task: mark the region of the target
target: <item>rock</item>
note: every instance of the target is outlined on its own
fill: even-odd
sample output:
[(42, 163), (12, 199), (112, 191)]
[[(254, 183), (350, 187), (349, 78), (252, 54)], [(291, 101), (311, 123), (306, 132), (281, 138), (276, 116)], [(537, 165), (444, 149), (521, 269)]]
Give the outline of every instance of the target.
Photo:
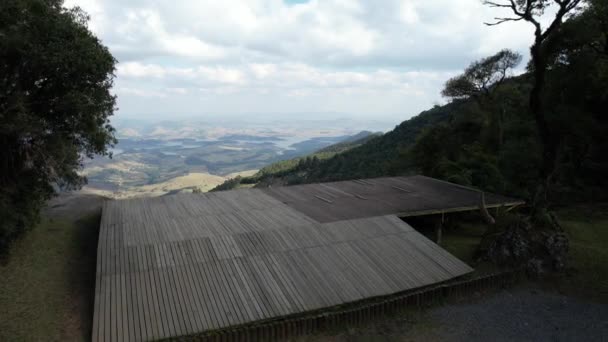
[(540, 226), (532, 226), (530, 219), (523, 217), (516, 218), (510, 217), (506, 222), (500, 233), (496, 234), (485, 253), (486, 258), (500, 266), (519, 267), (524, 267), (530, 275), (539, 275), (548, 271), (560, 271), (565, 269), (566, 259), (569, 247), (567, 235), (557, 225)]

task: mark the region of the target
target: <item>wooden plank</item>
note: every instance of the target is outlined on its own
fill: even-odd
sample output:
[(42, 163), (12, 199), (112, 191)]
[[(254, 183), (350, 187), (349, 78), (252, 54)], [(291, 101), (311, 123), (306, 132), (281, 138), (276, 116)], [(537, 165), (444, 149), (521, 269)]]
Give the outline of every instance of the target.
[(289, 257), (288, 259), (292, 268), (297, 270), (301, 274), (306, 274), (306, 280), (301, 279), (303, 283), (310, 287), (312, 293), (315, 297), (319, 298), (323, 306), (331, 306), (335, 301), (329, 290), (325, 288), (325, 284), (319, 281), (318, 277), (313, 272), (310, 264), (304, 261), (304, 252), (300, 250), (293, 250), (286, 253)]
[(217, 271), (216, 276), (218, 277), (218, 281), (222, 284), (221, 288), (224, 307), (227, 311), (230, 321), (230, 325), (240, 324), (246, 322), (246, 318), (244, 318), (244, 308), (240, 306), (234, 286), (225, 271), (224, 264), (227, 260), (219, 260), (216, 262), (212, 263), (212, 267)]
[[(245, 191), (231, 193), (179, 196), (173, 198), (141, 199), (105, 204), (98, 244), (94, 316), (92, 339), (96, 341), (137, 340), (168, 338), (314, 310), (374, 296), (385, 295), (448, 279), (469, 272), (470, 268), (427, 240), (394, 216), (320, 223), (292, 207), (293, 201), (308, 201), (313, 206), (312, 198), (322, 197), (315, 210), (325, 219), (338, 219), (347, 215), (365, 215), (368, 209), (383, 210), (395, 198), (399, 201), (406, 197), (391, 197), (399, 188), (415, 191), (415, 196), (422, 196), (427, 189), (443, 189), (446, 185), (423, 179), (382, 178), (355, 182), (338, 182), (327, 185), (301, 186), (284, 189)], [(440, 200), (434, 194), (421, 198), (423, 210), (431, 210)], [(332, 213), (328, 212), (321, 202), (332, 201)], [(467, 191), (460, 189), (448, 193), (460, 196)], [(292, 201), (287, 205), (276, 198)], [(353, 208), (342, 208), (344, 202)]]
[[(139, 308), (139, 323), (141, 331), (141, 340), (148, 340), (153, 338), (151, 331), (151, 323), (149, 317), (149, 313), (147, 287), (148, 282), (145, 278), (144, 274), (146, 271), (146, 263), (144, 247), (142, 244), (136, 248), (139, 270), (136, 274), (137, 287), (136, 288), (137, 304)], [(142, 239), (145, 239), (142, 234)]]
[(253, 298), (257, 303), (262, 312), (262, 318), (268, 318), (273, 317), (274, 310), (269, 300), (265, 296), (263, 292), (260, 288), (260, 285), (256, 278), (252, 274), (252, 269), (250, 261), (248, 257), (239, 259), (240, 262), (235, 263), (240, 272), (246, 280), (247, 285), (248, 283), (252, 294), (253, 294)]
[(245, 312), (247, 321), (251, 322), (259, 319), (262, 317), (257, 313), (256, 304), (252, 301), (252, 297), (249, 290), (247, 285), (242, 280), (235, 266), (235, 260), (231, 259), (226, 261), (225, 265), (229, 275), (233, 282), (234, 282), (238, 297), (241, 302)]
[(264, 312), (257, 300), (255, 300), (254, 291), (249, 284), (249, 281), (242, 270), (242, 266), (241, 264), (243, 259), (240, 258), (232, 260), (233, 262), (231, 266), (234, 268), (235, 274), (245, 293), (248, 304), (251, 309), (252, 314), (257, 321), (265, 317)]
[(194, 247), (190, 240), (183, 246), (192, 253), (190, 261), (187, 266), (187, 275), (190, 279), (193, 292), (196, 298), (194, 303), (196, 308), (198, 319), (202, 327), (203, 331), (212, 328), (212, 323), (209, 318), (206, 306), (206, 294), (203, 289), (201, 280), (197, 273), (199, 273), (196, 267), (196, 261), (201, 257), (197, 255), (198, 251)]
[(281, 265), (281, 269), (288, 274), (293, 281), (294, 288), (298, 291), (306, 304), (308, 310), (312, 310), (323, 306), (323, 301), (314, 291), (312, 287), (309, 283), (309, 279), (304, 277), (304, 276), (292, 263), (290, 256), (286, 253), (282, 253), (273, 255), (277, 262)]
[(203, 315), (199, 304), (200, 296), (199, 292), (197, 290), (197, 285), (192, 275), (191, 263), (188, 261), (186, 252), (187, 252), (182, 243), (177, 243), (176, 246), (179, 252), (180, 258), (180, 262), (182, 265), (180, 268), (186, 288), (186, 292), (188, 296), (188, 303), (191, 310), (192, 319), (195, 332), (204, 331), (206, 325), (204, 322)]
[[(159, 322), (158, 313), (158, 306), (156, 294), (155, 285), (151, 274), (155, 263), (153, 259), (154, 254), (150, 245), (144, 245), (142, 250), (144, 257), (144, 261), (145, 269), (142, 273), (142, 277), (145, 284), (145, 299), (147, 304), (146, 317), (146, 321), (148, 324), (148, 333), (151, 339), (159, 339), (162, 335), (162, 326)], [(146, 229), (146, 240), (151, 242), (152, 238), (150, 234), (150, 229)]]
[(211, 280), (215, 290), (214, 295), (218, 305), (218, 314), (222, 316), (223, 323), (223, 327), (227, 327), (236, 324), (238, 321), (235, 310), (230, 301), (230, 296), (226, 289), (224, 281), (221, 276), (221, 271), (218, 267), (219, 261), (212, 261), (206, 264), (207, 268), (210, 270), (210, 280)]
[(118, 321), (119, 321), (118, 328), (118, 341), (123, 341), (128, 340), (129, 328), (128, 310), (126, 292), (126, 275), (125, 277), (126, 260), (122, 241), (119, 240), (118, 259), (118, 268), (117, 273), (119, 284), (119, 291), (118, 295), (120, 298)]
[(286, 315), (293, 312), (291, 305), (284, 294), (273, 275), (270, 271), (267, 264), (262, 256), (256, 256), (251, 258), (255, 265), (257, 272), (264, 284), (264, 288), (268, 291), (270, 297), (273, 298), (275, 303), (280, 311), (279, 312), (280, 315)]
[(163, 325), (163, 320), (161, 312), (163, 308), (159, 300), (158, 286), (155, 275), (156, 271), (156, 267), (155, 254), (152, 245), (146, 246), (146, 250), (148, 258), (148, 269), (146, 274), (150, 292), (149, 303), (152, 310), (151, 321), (153, 327), (154, 337), (155, 339), (159, 339), (165, 336)]
[(140, 335), (138, 321), (138, 309), (134, 300), (135, 295), (134, 291), (135, 285), (135, 281), (133, 275), (136, 271), (134, 266), (136, 262), (133, 255), (133, 247), (125, 247), (124, 251), (126, 259), (126, 281), (127, 289), (126, 293), (128, 318), (128, 335), (129, 341), (133, 341), (137, 340), (139, 335)]
[(181, 295), (180, 286), (175, 269), (176, 263), (170, 247), (170, 243), (168, 243), (163, 245), (163, 249), (166, 262), (168, 263), (166, 277), (167, 285), (169, 289), (170, 297), (173, 305), (175, 316), (174, 320), (178, 323), (179, 335), (185, 335), (190, 330), (186, 315), (187, 314), (183, 304), (183, 300)]
[(129, 305), (132, 318), (133, 329), (132, 333), (135, 341), (141, 340), (142, 328), (140, 321), (140, 307), (138, 301), (138, 288), (139, 284), (137, 276), (138, 272), (138, 257), (135, 246), (128, 249), (127, 252), (129, 256), (130, 268), (130, 286), (129, 299), (130, 305)]
[(116, 254), (117, 244), (116, 229), (114, 226), (110, 228), (111, 234), (111, 242), (110, 257), (110, 265), (109, 276), (111, 281), (110, 310), (109, 315), (110, 326), (109, 336), (111, 336), (111, 339), (115, 341), (117, 340), (117, 317), (119, 313), (118, 303), (118, 299), (119, 290), (117, 285), (116, 268), (117, 261)]
[(174, 287), (183, 316), (182, 315), (185, 325), (185, 333), (191, 333), (196, 332), (196, 326), (190, 306), (190, 300), (187, 286), (186, 286), (182, 268), (180, 265), (178, 251), (175, 243), (170, 243), (168, 248), (173, 257), (175, 265), (171, 268), (174, 278)]
[(346, 287), (340, 285), (338, 270), (329, 270), (325, 267), (327, 264), (320, 262), (315, 258), (315, 254), (319, 252), (322, 248), (309, 248), (301, 250), (304, 252), (301, 255), (303, 262), (306, 262), (306, 265), (309, 266), (309, 275), (318, 279), (321, 286), (321, 290), (328, 295), (331, 304), (339, 304), (348, 302), (348, 295), (346, 292)]
[(165, 295), (165, 289), (161, 280), (162, 264), (159, 260), (159, 255), (157, 245), (152, 245), (149, 251), (154, 257), (153, 258), (154, 264), (149, 274), (153, 289), (153, 293), (155, 297), (154, 304), (155, 302), (156, 316), (156, 324), (158, 328), (159, 338), (163, 338), (172, 336), (170, 329), (170, 324), (172, 320), (169, 307)]
[(205, 263), (199, 266), (199, 272), (204, 283), (204, 287), (207, 291), (206, 292), (208, 300), (207, 301), (207, 306), (209, 309), (209, 315), (214, 328), (219, 328), (228, 324), (228, 321), (225, 315), (221, 314), (221, 304), (219, 300), (218, 292), (215, 286), (215, 282), (210, 269), (206, 266), (216, 258), (211, 256), (211, 253), (214, 253), (209, 239), (202, 239), (196, 241), (199, 247), (200, 254), (204, 255)]
[(220, 314), (218, 316), (219, 310), (213, 286), (210, 280), (209, 270), (205, 265), (201, 264), (197, 264), (196, 267), (199, 271), (197, 273), (202, 281), (202, 289), (204, 290), (205, 308), (208, 312), (209, 320), (213, 329), (217, 329), (224, 325), (224, 322)]
[(315, 197), (325, 202), (330, 204), (334, 202), (330, 200), (321, 196), (316, 195), (313, 197)]
[(264, 256), (265, 263), (268, 265), (270, 271), (280, 287), (282, 292), (286, 294), (286, 299), (288, 300), (293, 312), (302, 312), (307, 310), (307, 307), (299, 292), (295, 288), (293, 283), (293, 279), (283, 270), (281, 265), (276, 261), (276, 255), (272, 254), (268, 254)]
[(157, 262), (159, 266), (158, 276), (159, 286), (162, 292), (164, 307), (163, 313), (166, 330), (169, 336), (176, 336), (181, 335), (183, 331), (180, 326), (179, 318), (177, 312), (177, 308), (172, 294), (174, 285), (170, 281), (169, 275), (170, 271), (165, 258), (165, 244), (159, 244), (155, 246), (156, 248)]
[(115, 276), (117, 283), (116, 295), (117, 299), (117, 312), (115, 313), (117, 317), (117, 341), (123, 341), (128, 339), (128, 312), (126, 292), (126, 281), (124, 273), (125, 263), (124, 251), (122, 247), (122, 243), (119, 238), (118, 242), (117, 255), (117, 267)]

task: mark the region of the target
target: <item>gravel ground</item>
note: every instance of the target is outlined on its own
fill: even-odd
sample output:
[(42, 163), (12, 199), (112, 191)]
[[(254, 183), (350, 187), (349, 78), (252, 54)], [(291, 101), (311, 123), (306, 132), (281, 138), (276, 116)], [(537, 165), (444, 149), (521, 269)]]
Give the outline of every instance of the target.
[(608, 340), (608, 305), (586, 303), (574, 298), (527, 289), (521, 289), (512, 291), (503, 291), (484, 300), (473, 303), (451, 305), (431, 310), (425, 318), (432, 321), (441, 322), (430, 334), (440, 340), (461, 341), (597, 341)]
[(608, 341), (608, 305), (589, 303), (573, 298), (551, 293), (542, 292), (534, 288), (519, 288), (481, 295), (476, 298), (429, 309), (419, 314), (412, 314), (377, 322), (368, 326), (335, 333), (308, 337), (301, 340), (310, 341), (485, 341)]

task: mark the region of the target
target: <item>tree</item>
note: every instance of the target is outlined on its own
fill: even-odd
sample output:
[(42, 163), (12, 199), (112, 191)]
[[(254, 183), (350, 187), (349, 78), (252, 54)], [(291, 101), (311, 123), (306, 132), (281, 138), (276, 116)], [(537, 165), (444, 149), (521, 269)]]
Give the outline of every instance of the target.
[(114, 129), (108, 121), (115, 109), (115, 98), (110, 92), (114, 77), (115, 60), (108, 50), (87, 28), (87, 15), (79, 9), (66, 9), (62, 7), (62, 0), (2, 0), (0, 4), (0, 146), (0, 244), (0, 252), (5, 250), (9, 242), (36, 223), (41, 208), (57, 189), (79, 188), (87, 180), (78, 174), (84, 158), (97, 154), (108, 155), (108, 146), (115, 144)]
[(474, 98), (480, 106), (484, 107), (490, 122), (495, 128), (496, 149), (500, 149), (502, 145), (504, 132), (503, 125), (505, 109), (505, 104), (501, 101), (501, 108), (494, 110), (491, 108), (487, 108), (492, 100), (493, 94), (503, 83), (509, 74), (509, 71), (516, 67), (521, 61), (522, 56), (518, 53), (508, 49), (503, 49), (496, 54), (471, 63), (462, 74), (452, 78), (447, 81), (441, 95), (454, 99), (461, 99)]
[(463, 99), (471, 97), (478, 98), (481, 96), (491, 97), (491, 91), (500, 85), (508, 77), (508, 72), (519, 64), (522, 58), (520, 54), (508, 49), (504, 49), (492, 56), (481, 59), (470, 64), (461, 75), (452, 78), (447, 81), (442, 92), (442, 96), (457, 99)]
[[(498, 2), (485, 0), (482, 2), (491, 7), (509, 9), (513, 15), (509, 17), (497, 17), (495, 22), (485, 24), (491, 26), (513, 21), (526, 21), (534, 26), (534, 42), (530, 49), (531, 53), (531, 64), (534, 80), (529, 100), (530, 109), (534, 117), (543, 150), (542, 155), (542, 163), (539, 173), (541, 181), (534, 199), (534, 208), (542, 210), (548, 206), (548, 200), (547, 195), (555, 168), (559, 143), (558, 138), (552, 131), (548, 123), (543, 99), (548, 61), (546, 52), (543, 48), (543, 44), (554, 37), (558, 32), (563, 21), (570, 14), (581, 4), (583, 0), (511, 0)], [(548, 27), (543, 29), (539, 18), (551, 5), (557, 5), (557, 11)]]

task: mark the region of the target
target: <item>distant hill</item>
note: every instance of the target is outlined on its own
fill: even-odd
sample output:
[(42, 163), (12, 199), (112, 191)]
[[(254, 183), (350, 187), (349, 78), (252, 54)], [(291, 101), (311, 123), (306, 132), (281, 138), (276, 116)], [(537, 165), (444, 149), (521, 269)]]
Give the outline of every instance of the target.
[(323, 148), (317, 151), (307, 155), (273, 163), (261, 169), (253, 175), (245, 177), (237, 177), (228, 180), (210, 191), (217, 191), (233, 189), (246, 185), (252, 185), (272, 181), (286, 177), (292, 178), (301, 171), (312, 167), (316, 167), (320, 162), (331, 158), (338, 154), (363, 145), (373, 139), (382, 136), (381, 132), (362, 131), (354, 135), (349, 136), (337, 143)]
[[(374, 177), (407, 173), (408, 169), (407, 162), (400, 164), (400, 154), (414, 144), (419, 134), (428, 128), (449, 121), (457, 103), (452, 103), (442, 106), (437, 106), (403, 122), (386, 134), (369, 136), (364, 140), (359, 140), (360, 143), (355, 146), (339, 151), (330, 157), (320, 161), (303, 172), (295, 170), (282, 176), (280, 183), (295, 184), (299, 183), (327, 181)], [(336, 144), (323, 150), (335, 148)]]
[(231, 181), (213, 190), (225, 190), (234, 188), (241, 184), (257, 184), (264, 186), (271, 184), (292, 184), (321, 181), (343, 180), (347, 179), (382, 176), (403, 173), (403, 168), (396, 163), (401, 151), (406, 149), (415, 143), (417, 136), (425, 129), (450, 120), (450, 115), (458, 104), (454, 102), (443, 106), (437, 106), (401, 123), (391, 131), (385, 134), (364, 131), (341, 142), (327, 147), (307, 156), (274, 163), (261, 169), (256, 175)]
[(316, 154), (325, 153), (341, 153), (348, 150), (359, 146), (364, 144), (373, 138), (381, 136), (384, 133), (378, 132), (362, 131), (357, 134), (351, 136), (340, 142), (326, 147), (319, 150), (315, 152)]
[(322, 162), (314, 169), (310, 169), (306, 177), (311, 181), (325, 181), (393, 175), (403, 172), (405, 167), (401, 166), (397, 163), (400, 153), (414, 144), (418, 136), (423, 130), (448, 121), (458, 103), (454, 102), (443, 106), (437, 106), (401, 123), (391, 131), (383, 135), (377, 136), (356, 147), (344, 151)]

